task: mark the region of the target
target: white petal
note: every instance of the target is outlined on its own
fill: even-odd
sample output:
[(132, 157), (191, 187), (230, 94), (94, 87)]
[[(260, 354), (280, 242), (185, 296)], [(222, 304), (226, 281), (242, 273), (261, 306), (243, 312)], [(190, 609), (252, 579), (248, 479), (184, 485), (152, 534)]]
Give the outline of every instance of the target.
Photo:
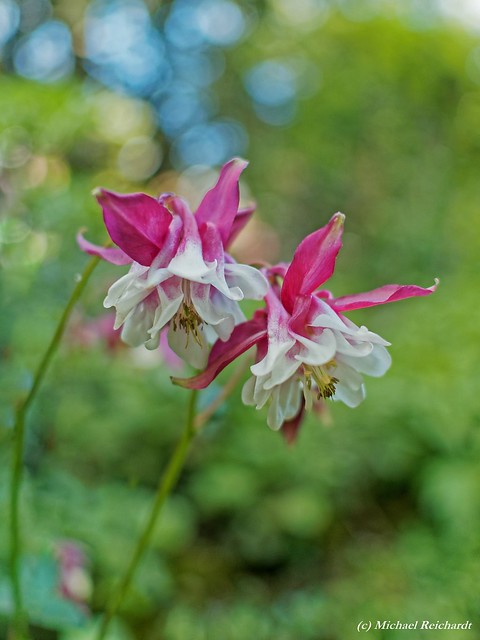
[(140, 346), (150, 340), (149, 332), (154, 318), (155, 308), (142, 302), (136, 306), (128, 316), (124, 323), (121, 335), (123, 341), (130, 346), (135, 347)]
[(148, 286), (154, 287), (158, 285), (168, 279), (173, 275), (168, 268), (161, 268), (155, 269), (151, 268), (148, 273), (147, 282)]
[(156, 310), (152, 328), (151, 328), (150, 332), (152, 336), (158, 333), (168, 323), (178, 310), (183, 300), (184, 295), (179, 282), (176, 286), (169, 286), (168, 290), (160, 284), (157, 289), (159, 297), (159, 304)]
[(191, 288), (191, 297), (193, 305), (200, 317), (213, 332), (223, 341), (228, 340), (235, 326), (246, 319), (237, 303), (227, 298), (210, 285), (206, 285), (195, 283)]
[(197, 369), (204, 369), (208, 360), (209, 348), (201, 327), (198, 327), (199, 340), (200, 344), (196, 341), (192, 335), (188, 335), (183, 328), (179, 327), (174, 331), (171, 325), (168, 332), (168, 343), (172, 350), (181, 358), (193, 367)]
[(173, 274), (185, 279), (195, 282), (203, 282), (205, 277), (210, 275), (215, 272), (217, 265), (216, 261), (207, 265), (203, 258), (201, 244), (191, 241), (186, 244), (185, 249), (182, 253), (178, 253), (170, 262), (167, 269)]
[[(342, 357), (337, 359), (336, 366), (328, 368), (328, 373), (339, 379), (339, 383), (354, 390), (359, 390), (363, 383), (363, 376), (357, 371), (355, 367), (359, 360), (355, 359), (349, 360)], [(353, 365), (348, 364), (353, 361)]]
[(348, 356), (342, 356), (343, 361), (360, 372), (375, 377), (379, 377), (384, 375), (391, 365), (392, 360), (388, 351), (381, 345), (375, 344), (371, 353), (365, 357), (359, 358), (352, 358)]
[(277, 430), (281, 427), (286, 420), (293, 419), (299, 412), (301, 404), (301, 387), (299, 379), (293, 375), (289, 380), (278, 386), (272, 391), (272, 400), (268, 412), (267, 419), (267, 423), (272, 429)]
[(253, 374), (258, 376), (265, 375), (272, 372), (274, 367), (282, 360), (285, 354), (289, 351), (291, 347), (295, 345), (295, 341), (292, 337), (280, 342), (270, 342), (268, 348), (267, 354), (262, 360), (251, 367), (251, 370)]
[(374, 345), (369, 341), (358, 341), (357, 336), (346, 338), (339, 332), (335, 332), (335, 336), (337, 347), (337, 352), (342, 354), (349, 355), (353, 357), (365, 357), (371, 353)]
[(299, 378), (293, 375), (291, 379), (283, 384), (280, 393), (280, 398), (283, 404), (284, 410), (284, 416), (285, 420), (290, 420), (297, 416), (301, 406), (302, 387)]
[(290, 357), (286, 355), (284, 357), (278, 359), (268, 379), (264, 385), (264, 389), (272, 389), (273, 387), (281, 384), (292, 377), (294, 373), (298, 370), (301, 365), (297, 357)]
[(252, 406), (256, 404), (254, 397), (254, 395), (256, 380), (255, 376), (250, 376), (247, 380), (243, 386), (241, 395), (242, 401), (245, 405)]
[(236, 286), (242, 291), (245, 298), (260, 300), (267, 294), (269, 286), (268, 282), (261, 272), (253, 267), (246, 265), (234, 263), (225, 264), (224, 272), (226, 281), (229, 287)]
[(279, 430), (284, 422), (284, 414), (280, 402), (279, 394), (280, 390), (277, 386), (272, 393), (272, 400), (268, 410), (267, 419), (267, 423), (270, 428), (274, 430)]
[(363, 384), (357, 389), (353, 389), (346, 385), (339, 383), (337, 386), (335, 394), (333, 397), (334, 400), (342, 401), (345, 404), (351, 408), (357, 407), (365, 398), (365, 388)]
[(321, 334), (310, 339), (295, 333), (296, 340), (301, 343), (303, 347), (302, 351), (296, 356), (296, 359), (306, 364), (316, 366), (324, 364), (331, 360), (334, 356), (336, 351), (336, 342), (334, 333), (329, 329), (325, 329)]
[(373, 343), (380, 344), (384, 346), (390, 346), (390, 343), (377, 334), (368, 330), (368, 328), (364, 326), (359, 327), (353, 323), (350, 319), (345, 317), (344, 320), (346, 326), (355, 334), (355, 338), (359, 340), (365, 340)]
[(122, 277), (111, 286), (104, 301), (104, 307), (109, 308), (115, 306), (117, 312), (115, 324), (115, 329), (119, 328), (133, 309), (152, 292), (153, 289), (147, 286), (144, 278), (140, 279), (134, 273), (129, 273)]
[(227, 284), (223, 268), (217, 268), (215, 271), (211, 272), (204, 277), (202, 281), (211, 285), (226, 297), (232, 300), (239, 301), (245, 298), (241, 289), (237, 286), (233, 286), (231, 287)]
[(357, 332), (347, 326), (345, 324), (339, 316), (332, 310), (329, 314), (323, 313), (318, 315), (308, 324), (312, 327), (317, 327), (333, 329), (347, 333), (352, 333)]

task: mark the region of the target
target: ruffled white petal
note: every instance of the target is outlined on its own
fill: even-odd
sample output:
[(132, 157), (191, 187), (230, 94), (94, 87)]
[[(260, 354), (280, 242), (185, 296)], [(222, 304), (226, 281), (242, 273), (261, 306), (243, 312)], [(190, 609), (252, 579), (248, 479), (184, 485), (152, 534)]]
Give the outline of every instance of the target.
[(181, 278), (195, 282), (203, 282), (214, 273), (217, 267), (217, 262), (215, 261), (207, 265), (203, 258), (201, 244), (192, 241), (188, 241), (182, 253), (178, 252), (172, 259), (168, 265), (168, 269), (172, 275), (176, 275)]
[(149, 329), (152, 325), (155, 309), (154, 307), (141, 301), (131, 312), (127, 317), (123, 325), (121, 337), (124, 342), (130, 346), (136, 347), (150, 341)]
[(235, 287), (239, 288), (247, 299), (253, 299), (260, 300), (264, 298), (268, 291), (269, 285), (265, 277), (259, 270), (247, 265), (233, 263), (231, 264), (226, 264), (224, 268), (225, 276), (226, 281), (229, 287)]
[(208, 347), (208, 342), (204, 334), (202, 327), (198, 327), (198, 336), (196, 341), (193, 336), (188, 334), (183, 328), (178, 327), (175, 331), (171, 325), (168, 332), (168, 342), (171, 349), (182, 359), (196, 369), (204, 369), (207, 363), (209, 350)]
[(354, 389), (343, 383), (339, 383), (337, 387), (336, 392), (333, 399), (341, 401), (345, 404), (351, 408), (357, 407), (366, 397), (364, 385), (361, 385), (358, 389)]
[(271, 389), (276, 386), (282, 384), (293, 376), (302, 364), (294, 357), (289, 357), (287, 354), (286, 356), (278, 360), (275, 366), (264, 384), (264, 389)]
[(149, 332), (152, 337), (159, 333), (166, 324), (171, 320), (178, 310), (184, 298), (184, 294), (182, 290), (180, 282), (166, 287), (159, 285), (157, 289), (159, 298), (159, 303), (156, 309), (153, 323)]
[(280, 429), (284, 422), (291, 419), (297, 415), (300, 409), (301, 403), (301, 389), (298, 379), (292, 378), (280, 385), (275, 387), (271, 395), (272, 400), (267, 415), (267, 423), (270, 428), (274, 430)]
[(337, 344), (334, 333), (329, 329), (325, 329), (322, 333), (313, 339), (309, 339), (303, 336), (295, 334), (297, 341), (301, 344), (303, 348), (300, 353), (295, 358), (305, 364), (316, 366), (324, 364), (331, 360), (335, 355)]
[(382, 345), (374, 344), (371, 352), (368, 356), (361, 358), (352, 358), (347, 356), (343, 356), (342, 360), (361, 373), (375, 377), (379, 377), (384, 375), (391, 365), (391, 356), (387, 350)]

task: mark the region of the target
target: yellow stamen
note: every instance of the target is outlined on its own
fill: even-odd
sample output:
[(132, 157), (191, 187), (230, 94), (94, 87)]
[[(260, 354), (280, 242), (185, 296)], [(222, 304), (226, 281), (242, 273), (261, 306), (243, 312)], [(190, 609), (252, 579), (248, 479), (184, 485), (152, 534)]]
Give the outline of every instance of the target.
[(309, 392), (312, 388), (312, 378), (317, 387), (317, 399), (324, 398), (331, 398), (335, 393), (336, 389), (336, 385), (339, 381), (337, 377), (332, 376), (326, 371), (326, 367), (336, 366), (334, 361), (330, 361), (324, 365), (318, 366), (303, 365), (305, 384)]
[(184, 330), (187, 336), (187, 339), (185, 347), (188, 347), (190, 335), (192, 335), (196, 343), (201, 347), (203, 347), (202, 335), (199, 331), (203, 324), (203, 321), (193, 305), (190, 292), (190, 282), (185, 280), (182, 284), (182, 288), (184, 293), (184, 299), (179, 309), (172, 320), (173, 329), (175, 332), (179, 328)]

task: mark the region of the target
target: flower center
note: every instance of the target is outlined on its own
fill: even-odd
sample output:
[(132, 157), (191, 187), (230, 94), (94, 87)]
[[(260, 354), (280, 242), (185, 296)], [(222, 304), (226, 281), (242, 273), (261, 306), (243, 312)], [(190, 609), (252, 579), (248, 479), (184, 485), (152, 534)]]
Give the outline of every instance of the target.
[(316, 385), (317, 399), (324, 398), (331, 398), (335, 393), (336, 389), (336, 385), (339, 381), (338, 378), (332, 376), (327, 372), (326, 367), (335, 366), (335, 362), (331, 361), (325, 365), (317, 366), (303, 365), (303, 373), (306, 387), (308, 391), (312, 391), (313, 381)]
[(199, 330), (203, 324), (203, 321), (196, 310), (192, 302), (190, 290), (190, 282), (185, 280), (182, 284), (182, 288), (184, 295), (183, 302), (175, 315), (172, 319), (173, 330), (181, 329), (184, 330), (187, 336), (187, 341), (186, 346), (188, 346), (188, 342), (191, 334), (197, 344), (202, 347), (203, 345), (202, 337)]

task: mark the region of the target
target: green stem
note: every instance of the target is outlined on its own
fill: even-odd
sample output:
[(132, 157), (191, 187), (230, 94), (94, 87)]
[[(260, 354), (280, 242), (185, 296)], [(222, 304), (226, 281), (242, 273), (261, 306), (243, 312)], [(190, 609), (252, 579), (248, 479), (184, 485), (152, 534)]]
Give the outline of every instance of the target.
[(160, 480), (154, 502), (144, 528), (138, 540), (126, 571), (120, 583), (112, 596), (98, 633), (97, 640), (104, 640), (111, 621), (128, 591), (134, 575), (143, 556), (146, 551), (159, 516), (166, 500), (175, 486), (186, 460), (190, 444), (195, 435), (195, 416), (198, 391), (192, 390), (189, 403), (185, 427), (167, 466)]
[(14, 608), (13, 623), (14, 639), (19, 640), (29, 640), (27, 618), (23, 605), (20, 572), (20, 555), (21, 551), (19, 509), (19, 498), (23, 472), (23, 456), (25, 436), (25, 416), (38, 391), (65, 330), (66, 325), (74, 307), (99, 261), (99, 257), (92, 257), (78, 281), (64, 310), (52, 339), (41, 361), (35, 374), (32, 386), (25, 399), (18, 404), (15, 415), (14, 432), (14, 449), (12, 457), (10, 497), (10, 571)]

